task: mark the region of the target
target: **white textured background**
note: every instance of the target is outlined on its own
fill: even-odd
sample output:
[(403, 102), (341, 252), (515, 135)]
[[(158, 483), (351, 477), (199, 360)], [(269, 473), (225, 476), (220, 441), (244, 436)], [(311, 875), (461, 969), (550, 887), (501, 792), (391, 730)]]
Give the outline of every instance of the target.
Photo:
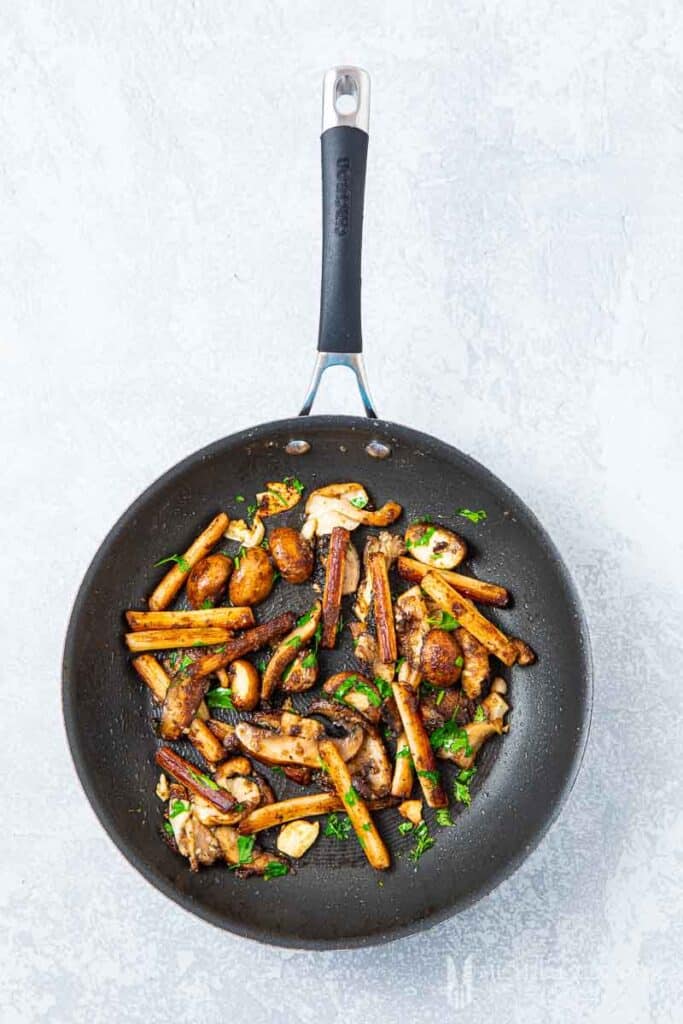
[[(22, 2), (0, 6), (0, 312), (2, 443), (3, 830), (0, 907), (0, 1018), (3, 1024), (180, 1021), (192, 1017), (252, 1022), (493, 1020), (525, 1024), (574, 1021), (669, 1022), (681, 1006), (680, 738), (681, 524), (683, 241), (683, 21), (679, 0), (514, 0), (428, 3), (230, 2)], [(81, 576), (109, 525), (148, 482), (189, 451), (239, 427), (296, 412), (313, 358), (319, 282), (319, 113), (321, 72), (340, 61), (368, 67), (374, 84), (364, 263), (364, 319), (369, 371), (381, 414), (441, 435), (488, 464), (529, 502), (554, 535), (584, 593), (594, 644), (597, 704), (584, 770), (560, 822), (519, 873), (478, 906), (427, 934), (368, 951), (315, 955), (273, 950), (234, 939), (188, 916), (146, 885), (103, 836), (74, 778), (58, 707), (61, 646), (70, 606)], [(351, 382), (342, 371), (323, 394), (318, 411), (356, 411)]]

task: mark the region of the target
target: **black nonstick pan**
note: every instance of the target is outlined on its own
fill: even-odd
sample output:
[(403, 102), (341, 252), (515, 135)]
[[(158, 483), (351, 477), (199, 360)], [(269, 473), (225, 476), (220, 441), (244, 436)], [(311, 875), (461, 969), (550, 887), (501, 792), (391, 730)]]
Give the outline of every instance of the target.
[[(430, 926), (478, 900), (511, 873), (542, 839), (572, 788), (588, 734), (592, 692), (589, 640), (577, 592), (555, 546), (528, 507), (482, 465), (443, 441), (376, 417), (362, 368), (360, 317), (360, 259), (369, 102), (369, 77), (357, 68), (335, 68), (325, 76), (322, 144), (324, 241), (319, 353), (312, 385), (300, 417), (263, 424), (218, 441), (181, 462), (153, 483), (120, 518), (96, 553), (76, 599), (66, 641), (63, 669), (63, 703), (67, 733), (79, 778), (103, 826), (130, 862), (157, 888), (199, 917), (243, 936), (290, 947), (331, 948), (377, 943)], [(509, 634), (529, 640), (539, 656), (534, 667), (509, 669), (510, 733), (490, 741), (480, 755), (471, 808), (455, 807), (453, 828), (439, 828), (427, 817), (438, 843), (415, 865), (407, 857), (412, 841), (396, 832), (396, 811), (379, 812), (378, 823), (392, 849), (393, 867), (380, 875), (369, 867), (357, 842), (318, 841), (295, 873), (275, 881), (240, 880), (222, 866), (194, 873), (160, 839), (161, 805), (154, 794), (157, 775), (151, 699), (131, 670), (122, 640), (122, 610), (141, 606), (164, 571), (150, 566), (165, 553), (183, 551), (218, 511), (243, 515), (233, 496), (256, 494), (267, 481), (295, 475), (310, 489), (332, 481), (355, 480), (365, 483), (377, 505), (393, 498), (405, 508), (401, 524), (426, 513), (463, 533), (471, 549), (467, 568), (481, 578), (504, 582), (515, 596), (511, 607), (488, 615)], [(357, 377), (368, 418), (309, 416), (322, 370), (334, 362), (351, 366)], [(298, 613), (310, 605), (310, 587), (276, 589), (257, 614), (263, 620), (286, 605)], [(325, 671), (353, 666), (351, 649), (330, 652)], [(487, 510), (486, 521), (475, 524), (454, 515), (462, 507)], [(301, 505), (277, 518), (284, 524), (301, 522)], [(293, 795), (273, 776), (278, 795)]]

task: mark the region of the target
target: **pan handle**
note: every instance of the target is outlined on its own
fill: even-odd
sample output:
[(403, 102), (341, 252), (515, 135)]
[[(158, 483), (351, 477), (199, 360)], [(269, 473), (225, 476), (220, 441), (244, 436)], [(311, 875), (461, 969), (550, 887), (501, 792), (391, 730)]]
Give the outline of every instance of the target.
[(305, 416), (310, 413), (323, 372), (331, 365), (348, 366), (355, 374), (366, 416), (377, 418), (370, 395), (362, 354), (361, 309), (361, 256), (363, 211), (369, 124), (370, 80), (367, 71), (353, 67), (335, 67), (326, 72), (323, 82), (323, 110), (321, 144), (322, 166), (323, 224), (322, 271), (318, 354), (309, 390), (300, 413)]

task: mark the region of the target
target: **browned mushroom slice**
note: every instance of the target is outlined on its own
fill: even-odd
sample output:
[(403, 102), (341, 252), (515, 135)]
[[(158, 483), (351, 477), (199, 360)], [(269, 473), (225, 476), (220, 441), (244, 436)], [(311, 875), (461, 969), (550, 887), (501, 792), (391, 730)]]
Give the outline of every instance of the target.
[(229, 826), (220, 826), (213, 831), (220, 846), (222, 856), (227, 863), (235, 869), (235, 874), (241, 878), (257, 875), (274, 876), (273, 865), (277, 865), (280, 869), (277, 874), (286, 874), (289, 869), (286, 861), (274, 854), (262, 850), (256, 845), (249, 851), (243, 853), (238, 842), (240, 835), (236, 828)]
[(283, 481), (275, 481), (266, 483), (266, 490), (257, 494), (258, 510), (259, 516), (263, 518), (275, 515), (290, 510), (300, 501), (304, 488), (294, 478), (287, 478)]
[(481, 604), (503, 607), (509, 603), (509, 592), (500, 585), (480, 580), (424, 563), (408, 557), (400, 557), (397, 564), (398, 574), (406, 581), (419, 584), (428, 571), (435, 571), (458, 592)]
[(399, 650), (402, 657), (406, 659), (407, 664), (417, 671), (421, 670), (422, 652), (425, 639), (430, 630), (427, 611), (423, 595), (419, 587), (412, 587), (398, 597), (395, 607), (396, 629), (398, 634)]
[(442, 725), (447, 721), (455, 718), (463, 724), (473, 714), (474, 708), (473, 702), (467, 700), (459, 688), (453, 688), (444, 690), (434, 689), (427, 690), (423, 688), (420, 693), (419, 711), (426, 729), (430, 732)]
[(329, 534), (334, 527), (342, 527), (351, 531), (360, 525), (379, 527), (390, 525), (401, 515), (402, 509), (396, 502), (390, 501), (377, 510), (368, 510), (366, 507), (369, 501), (368, 495), (362, 485), (356, 483), (330, 484), (310, 493), (306, 505), (306, 515), (316, 522), (316, 531), (319, 536)]
[(348, 672), (340, 672), (328, 678), (323, 685), (324, 692), (342, 703), (355, 709), (375, 724), (379, 721), (382, 698), (375, 684), (368, 678), (358, 673)]
[(378, 535), (368, 538), (363, 555), (365, 574), (358, 589), (353, 610), (356, 617), (362, 622), (366, 622), (372, 603), (372, 581), (368, 566), (370, 555), (378, 553), (384, 554), (388, 571), (395, 561), (405, 549), (403, 538), (387, 531), (382, 531)]
[(207, 724), (197, 714), (191, 722), (187, 732), (187, 737), (211, 768), (224, 760), (227, 755), (222, 743), (215, 735)]
[(429, 524), (416, 522), (408, 526), (405, 533), (405, 545), (413, 558), (428, 565), (441, 569), (452, 570), (467, 556), (467, 545), (461, 536), (445, 528)]
[(312, 543), (291, 527), (277, 527), (269, 533), (269, 546), (272, 558), (285, 583), (301, 584), (310, 578), (314, 567), (314, 551)]
[(393, 608), (387, 568), (386, 557), (380, 552), (374, 552), (369, 556), (368, 563), (369, 574), (372, 581), (374, 610), (379, 652), (382, 661), (387, 662), (395, 661), (397, 657), (397, 648)]
[(342, 591), (346, 554), (349, 541), (349, 532), (340, 527), (335, 527), (331, 534), (326, 570), (322, 607), (323, 628), (321, 644), (322, 648), (333, 649), (336, 645), (341, 608)]
[(263, 676), (261, 687), (261, 698), (264, 702), (269, 700), (275, 688), (279, 683), (286, 668), (294, 661), (299, 650), (312, 640), (316, 632), (320, 620), (321, 610), (320, 602), (316, 602), (310, 611), (301, 617), (297, 622), (295, 627), (278, 646), (268, 663)]
[(504, 730), (502, 720), (498, 719), (493, 721), (484, 721), (467, 723), (462, 727), (467, 736), (467, 747), (463, 746), (453, 750), (441, 748), (436, 751), (438, 758), (452, 761), (461, 768), (471, 768), (481, 748), (488, 739), (495, 735), (501, 734)]
[(489, 679), (489, 654), (486, 648), (470, 633), (462, 627), (458, 627), (455, 634), (462, 651), (463, 665), (461, 681), (461, 687), (466, 696), (471, 699), (477, 699), (481, 694), (483, 685)]
[(439, 608), (453, 616), (461, 625), (492, 653), (508, 666), (512, 665), (518, 657), (518, 651), (510, 639), (479, 612), (471, 601), (459, 594), (435, 572), (428, 572), (424, 578), (421, 585), (423, 590), (433, 599)]
[(316, 683), (318, 676), (318, 660), (314, 651), (309, 648), (304, 648), (298, 652), (294, 661), (283, 672), (280, 683), (280, 689), (287, 693), (304, 692), (312, 688)]
[(527, 666), (535, 663), (536, 659), (536, 655), (532, 648), (522, 640), (517, 638), (511, 638), (511, 643), (515, 649), (517, 654), (517, 663), (521, 666)]
[(320, 699), (310, 703), (309, 712), (323, 715), (335, 724), (352, 732), (359, 727), (363, 734), (363, 741), (357, 752), (351, 758), (345, 758), (355, 786), (365, 798), (379, 798), (387, 796), (391, 789), (392, 769), (390, 761), (378, 730), (365, 716), (353, 709), (334, 702)]
[(505, 715), (509, 709), (509, 706), (501, 694), (492, 688), (490, 692), (482, 702), (481, 705), (489, 722), (504, 721)]
[[(272, 716), (278, 719), (276, 726), (271, 718), (270, 724), (257, 725), (241, 721), (236, 727), (236, 733), (243, 750), (253, 758), (266, 764), (287, 766), (298, 765), (318, 769), (320, 765), (318, 742), (324, 735), (324, 728), (319, 722), (284, 711), (280, 716)], [(344, 759), (348, 760), (358, 752), (364, 739), (364, 733), (361, 725), (355, 723), (348, 730), (347, 735), (333, 739)]]

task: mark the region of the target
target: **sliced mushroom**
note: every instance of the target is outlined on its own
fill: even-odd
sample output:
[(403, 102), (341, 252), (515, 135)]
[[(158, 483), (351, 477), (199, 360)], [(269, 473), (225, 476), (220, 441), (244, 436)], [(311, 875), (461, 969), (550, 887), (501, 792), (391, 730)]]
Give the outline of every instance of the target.
[(392, 766), (378, 730), (362, 715), (353, 709), (320, 698), (309, 706), (309, 712), (322, 714), (336, 724), (350, 730), (360, 729), (363, 735), (362, 743), (356, 754), (346, 760), (356, 788), (366, 799), (384, 797), (390, 793), (392, 780)]
[(269, 661), (263, 676), (261, 687), (261, 698), (264, 702), (269, 700), (275, 688), (281, 680), (285, 669), (294, 661), (299, 650), (303, 648), (313, 639), (319, 624), (322, 609), (320, 602), (316, 602), (310, 611), (299, 619), (294, 629), (279, 644)]
[[(242, 721), (236, 727), (236, 733), (243, 750), (255, 759), (269, 765), (301, 765), (316, 769), (320, 767), (318, 743), (326, 734), (323, 726), (314, 720), (285, 712), (280, 715), (272, 715), (268, 724), (256, 725)], [(332, 739), (344, 760), (349, 760), (358, 752), (363, 742), (364, 734), (361, 723), (349, 724), (346, 735)]]
[(271, 554), (276, 566), (285, 582), (296, 584), (301, 584), (310, 578), (314, 567), (314, 554), (313, 545), (292, 527), (277, 527), (269, 534), (269, 546)]
[(311, 492), (306, 503), (306, 516), (316, 520), (316, 532), (318, 536), (329, 534), (334, 527), (341, 527), (352, 532), (358, 525), (377, 526), (388, 526), (400, 516), (402, 509), (396, 502), (390, 501), (376, 511), (366, 509), (369, 499), (363, 486), (355, 482), (329, 485)]
[(272, 516), (290, 510), (300, 501), (303, 490), (302, 486), (292, 478), (287, 478), (283, 481), (267, 482), (265, 491), (257, 494), (258, 514), (262, 517)]
[(501, 720), (496, 720), (492, 722), (486, 721), (466, 723), (463, 728), (466, 732), (471, 753), (467, 755), (462, 749), (452, 752), (441, 749), (436, 752), (436, 756), (443, 759), (452, 761), (461, 768), (471, 768), (481, 748), (488, 739), (495, 735), (501, 734), (504, 730)]
[(412, 557), (423, 563), (435, 566), (441, 569), (453, 569), (463, 561), (467, 553), (467, 546), (464, 540), (457, 534), (445, 528), (425, 523), (413, 523), (407, 527), (405, 534), (405, 544)]
[(249, 776), (252, 770), (250, 761), (245, 756), (237, 756), (225, 761), (218, 767), (214, 773), (214, 781), (222, 787), (226, 780), (230, 779), (237, 776)]
[(280, 682), (280, 689), (287, 693), (304, 692), (312, 688), (317, 680), (319, 668), (317, 656), (311, 648), (304, 648), (297, 653), (293, 662), (284, 670)]
[(423, 645), (430, 628), (427, 621), (428, 615), (423, 595), (419, 587), (415, 586), (404, 592), (395, 602), (395, 619), (399, 650), (400, 655), (406, 659), (407, 664), (417, 672), (421, 671)]
[(316, 821), (299, 820), (290, 822), (281, 827), (276, 844), (278, 850), (288, 856), (297, 859), (301, 858), (316, 841), (320, 831), (320, 824)]
[(342, 594), (346, 595), (354, 593), (358, 587), (360, 578), (360, 559), (357, 551), (353, 544), (349, 541), (347, 545), (342, 585)]
[(261, 545), (265, 536), (265, 527), (260, 516), (256, 513), (250, 527), (245, 520), (232, 520), (229, 525), (225, 533), (226, 538), (236, 542), (246, 549), (254, 548)]
[(252, 875), (263, 875), (274, 863), (286, 865), (286, 861), (274, 854), (262, 850), (255, 844), (247, 860), (241, 860), (238, 842), (239, 834), (236, 828), (229, 826), (222, 826), (215, 829), (215, 836), (220, 848), (222, 856), (226, 862), (235, 868), (235, 874), (242, 878)]
[(251, 606), (260, 603), (271, 593), (275, 580), (275, 571), (272, 560), (266, 550), (261, 547), (248, 548), (243, 555), (238, 559), (229, 584), (229, 597), (233, 605), (242, 606)]
[(227, 679), (234, 707), (241, 711), (251, 711), (259, 704), (261, 684), (258, 671), (254, 665), (245, 659), (238, 659), (230, 664), (227, 669)]
[(506, 713), (509, 709), (509, 706), (503, 697), (497, 692), (492, 689), (486, 698), (482, 701), (481, 705), (489, 722), (503, 721)]
[(426, 636), (423, 643), (421, 655), (421, 668), (423, 677), (435, 686), (447, 688), (456, 684), (459, 680), (464, 662), (463, 654), (459, 644), (451, 632), (436, 628), (431, 630)]
[(469, 699), (476, 699), (480, 696), (484, 684), (489, 678), (489, 654), (486, 648), (470, 633), (460, 626), (455, 632), (455, 636), (461, 649), (463, 661), (461, 681), (462, 690)]
[(379, 721), (382, 699), (376, 686), (369, 678), (358, 673), (348, 672), (340, 672), (328, 678), (323, 685), (324, 692), (344, 704), (353, 708), (362, 714), (375, 725)]

